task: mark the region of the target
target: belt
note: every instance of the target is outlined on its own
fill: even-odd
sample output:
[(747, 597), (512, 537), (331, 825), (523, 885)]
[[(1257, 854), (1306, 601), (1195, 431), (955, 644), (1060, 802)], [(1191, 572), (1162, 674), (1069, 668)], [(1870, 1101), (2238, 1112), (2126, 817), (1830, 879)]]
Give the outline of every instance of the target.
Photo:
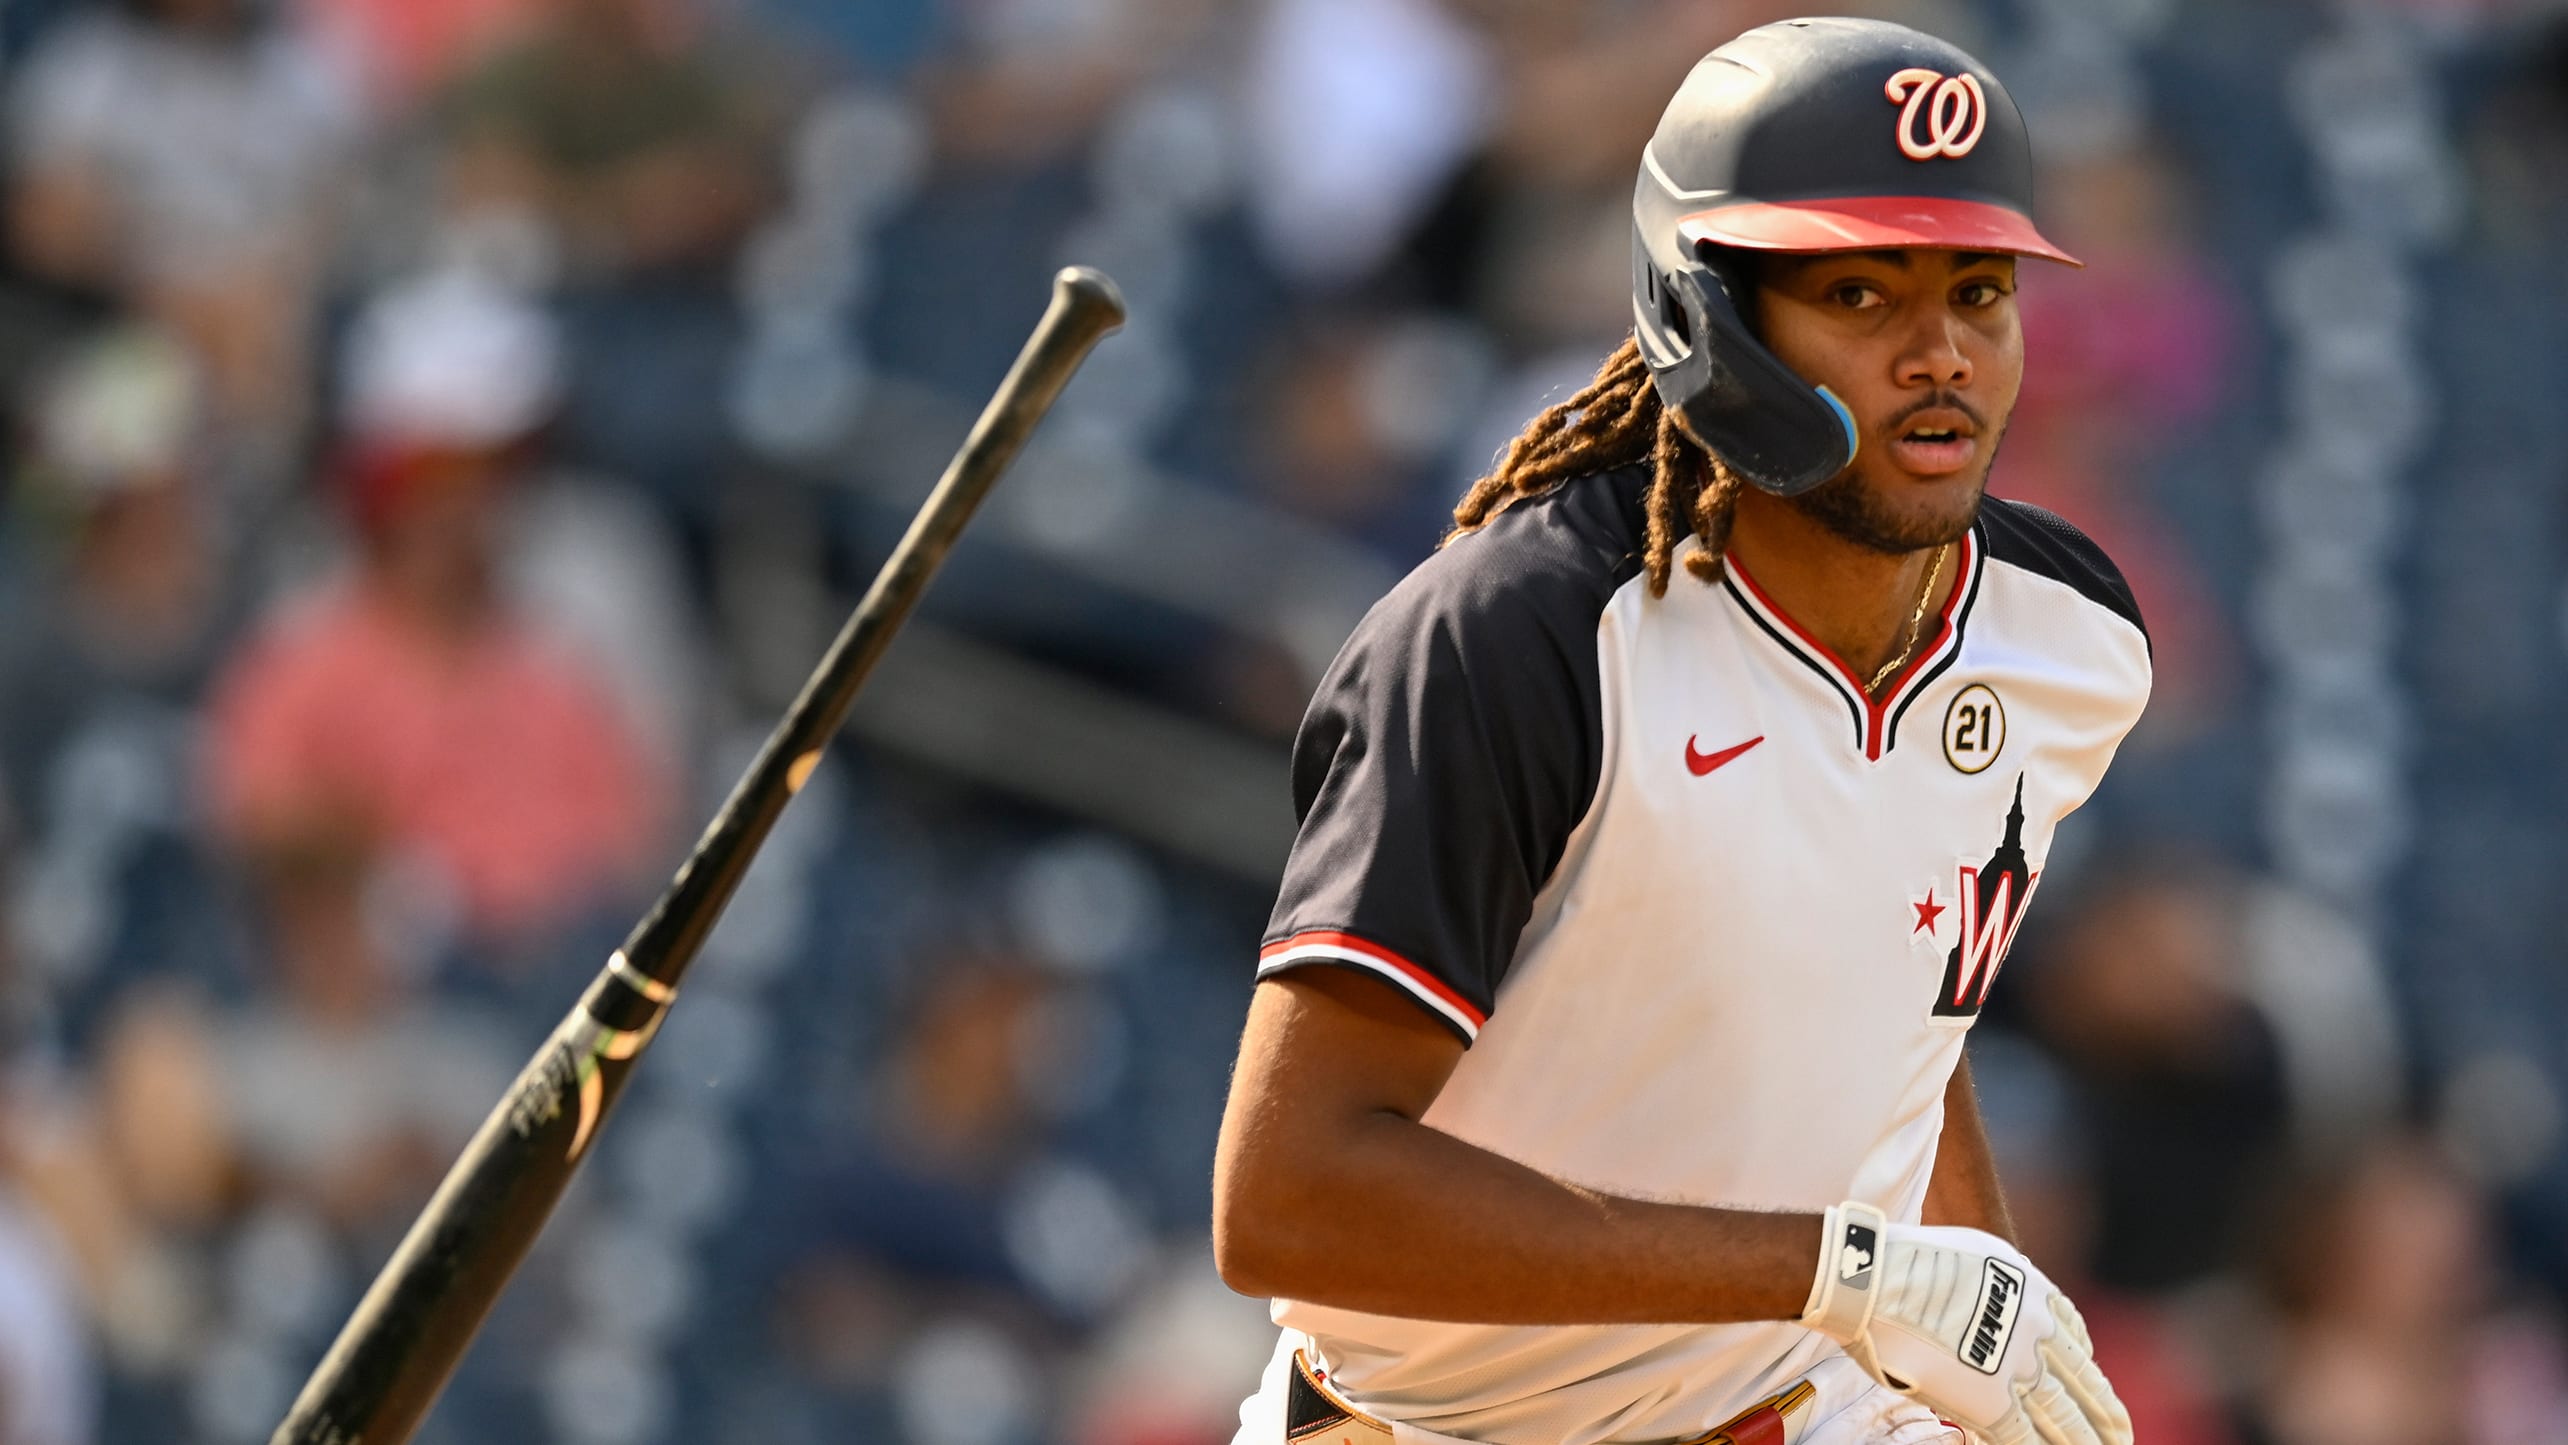
[[(1388, 1423), (1363, 1413), (1329, 1387), (1324, 1372), (1314, 1369), (1306, 1352), (1296, 1350), (1287, 1395), (1285, 1438), (1289, 1445), (1391, 1445), (1395, 1435)], [(1815, 1385), (1806, 1378), (1749, 1408), (1714, 1430), (1678, 1445), (1787, 1445), (1786, 1416), (1807, 1405), (1816, 1393)]]
[(1289, 1445), (1390, 1445), (1395, 1436), (1387, 1423), (1361, 1413), (1327, 1386), (1324, 1373), (1313, 1369), (1306, 1351), (1296, 1350), (1287, 1395), (1285, 1438)]

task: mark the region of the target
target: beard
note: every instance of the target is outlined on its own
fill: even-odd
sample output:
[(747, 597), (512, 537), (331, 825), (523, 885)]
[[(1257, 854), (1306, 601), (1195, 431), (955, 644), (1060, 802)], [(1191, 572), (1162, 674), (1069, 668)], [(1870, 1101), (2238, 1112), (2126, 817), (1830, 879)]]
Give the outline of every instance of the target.
[(1967, 499), (1955, 507), (1911, 512), (1894, 507), (1866, 481), (1858, 467), (1851, 466), (1815, 489), (1786, 500), (1832, 535), (1855, 546), (1886, 555), (1899, 556), (1951, 543), (1968, 533), (1977, 520), (2003, 431), (1992, 433), (1987, 457), (1978, 475), (1967, 482)]

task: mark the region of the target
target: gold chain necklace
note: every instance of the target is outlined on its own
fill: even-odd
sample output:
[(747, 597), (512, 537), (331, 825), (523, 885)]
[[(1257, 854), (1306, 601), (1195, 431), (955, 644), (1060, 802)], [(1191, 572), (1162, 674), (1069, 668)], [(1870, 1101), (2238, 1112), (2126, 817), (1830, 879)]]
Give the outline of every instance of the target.
[(1906, 641), (1899, 653), (1881, 667), (1872, 677), (1865, 688), (1868, 693), (1877, 693), (1883, 682), (1911, 659), (1922, 638), (1923, 621), (1932, 603), (1946, 555), (1952, 545), (1948, 542), (1938, 548), (1908, 626)]

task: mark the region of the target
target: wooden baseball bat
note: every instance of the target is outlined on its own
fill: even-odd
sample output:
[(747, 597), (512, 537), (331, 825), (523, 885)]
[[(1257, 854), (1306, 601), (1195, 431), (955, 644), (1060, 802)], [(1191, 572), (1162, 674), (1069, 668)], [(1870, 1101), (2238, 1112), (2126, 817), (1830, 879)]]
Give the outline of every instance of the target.
[(673, 879), (487, 1118), (375, 1280), (272, 1437), (272, 1445), (401, 1445), (424, 1417), (541, 1228), (675, 998), (680, 981), (782, 810), (810, 775), (863, 681), (912, 610), (966, 523), (1096, 342), (1120, 325), (1126, 313), (1117, 287), (1098, 270), (1072, 266), (1057, 274), (1050, 307), (937, 485), (821, 661)]

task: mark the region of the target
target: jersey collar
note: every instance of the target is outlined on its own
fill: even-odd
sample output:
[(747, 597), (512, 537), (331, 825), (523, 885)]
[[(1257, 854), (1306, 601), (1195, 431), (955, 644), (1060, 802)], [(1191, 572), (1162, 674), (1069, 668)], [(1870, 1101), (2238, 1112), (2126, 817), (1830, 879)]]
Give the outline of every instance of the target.
[(1830, 686), (1847, 706), (1858, 746), (1868, 761), (1877, 761), (1894, 748), (1898, 726), (1914, 698), (1954, 663), (1979, 588), (1985, 549), (1976, 523), (1961, 540), (1961, 576), (1942, 607), (1933, 639), (1910, 659), (1878, 702), (1867, 696), (1853, 668), (1782, 611), (1734, 556), (1725, 559), (1723, 586), (1757, 629)]

